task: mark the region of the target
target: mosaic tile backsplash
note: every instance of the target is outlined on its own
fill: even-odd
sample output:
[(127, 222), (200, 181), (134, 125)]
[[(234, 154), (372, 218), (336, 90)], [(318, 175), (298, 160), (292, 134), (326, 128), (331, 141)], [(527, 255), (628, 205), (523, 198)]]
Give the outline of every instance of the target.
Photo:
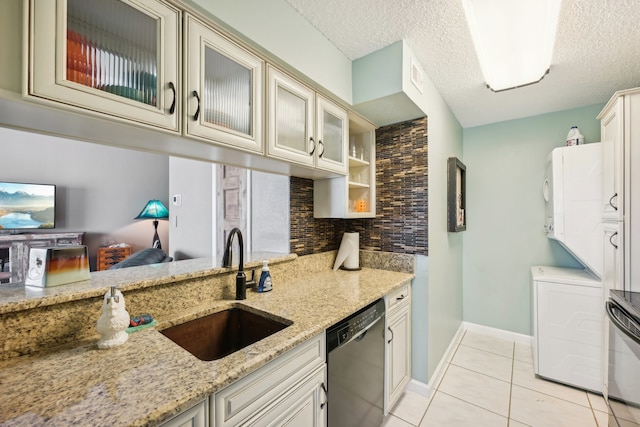
[(376, 219), (314, 219), (313, 214), (313, 180), (291, 177), (290, 187), (291, 197), (291, 226), (290, 235), (292, 252), (300, 256), (338, 249), (344, 231), (360, 233), (360, 247), (364, 250), (428, 255), (428, 146), (427, 117), (382, 127), (376, 130)]

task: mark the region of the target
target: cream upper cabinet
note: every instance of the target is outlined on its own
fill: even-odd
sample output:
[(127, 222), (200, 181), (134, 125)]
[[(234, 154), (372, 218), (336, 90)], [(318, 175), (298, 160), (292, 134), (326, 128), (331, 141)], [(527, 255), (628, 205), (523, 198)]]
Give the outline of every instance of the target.
[(31, 0), (29, 4), (29, 63), (27, 91), (29, 95), (159, 128), (178, 132), (180, 128), (181, 50), (181, 11), (159, 0)]
[(603, 155), (603, 220), (622, 220), (624, 216), (624, 192), (623, 188), (624, 178), (624, 145), (623, 136), (624, 128), (623, 109), (624, 97), (619, 97), (608, 109), (601, 114), (601, 135)]
[(348, 176), (324, 179), (318, 179), (314, 181), (314, 218), (374, 218), (376, 214), (376, 173), (375, 126), (356, 115), (350, 116), (349, 123), (348, 166)]
[(279, 70), (269, 66), (267, 70), (268, 92), (267, 122), (268, 128), (268, 156), (276, 157), (343, 175), (347, 174), (347, 156), (346, 143), (348, 135), (348, 116), (345, 110)]
[(184, 97), (185, 107), (185, 134), (207, 141), (229, 144), (250, 151), (263, 153), (263, 84), (263, 61), (194, 18), (186, 15), (185, 80)]
[(316, 167), (342, 174), (347, 174), (347, 153), (348, 129), (349, 119), (346, 111), (317, 93), (316, 101)]

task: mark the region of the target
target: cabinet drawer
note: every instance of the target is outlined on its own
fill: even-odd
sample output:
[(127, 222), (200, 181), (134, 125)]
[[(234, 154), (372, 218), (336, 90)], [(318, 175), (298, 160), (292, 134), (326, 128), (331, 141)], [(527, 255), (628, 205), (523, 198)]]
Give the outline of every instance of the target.
[(407, 284), (391, 292), (385, 296), (385, 300), (386, 310), (388, 311), (394, 307), (401, 305), (403, 303), (409, 302), (411, 294), (410, 284)]
[(98, 271), (106, 270), (111, 266), (123, 260), (128, 257), (131, 253), (131, 249), (130, 245), (125, 247), (104, 247), (98, 249), (97, 260), (97, 267)]
[(219, 427), (235, 425), (255, 414), (316, 368), (325, 362), (325, 334), (322, 333), (289, 351), (251, 374), (213, 395), (211, 405), (213, 412), (212, 424)]

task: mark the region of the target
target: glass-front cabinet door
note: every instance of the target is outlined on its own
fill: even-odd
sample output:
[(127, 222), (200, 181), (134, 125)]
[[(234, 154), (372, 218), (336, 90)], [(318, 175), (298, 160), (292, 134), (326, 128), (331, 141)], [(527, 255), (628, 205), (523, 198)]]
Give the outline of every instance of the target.
[(348, 139), (348, 116), (346, 111), (328, 100), (317, 94), (316, 100), (317, 158), (317, 167), (343, 174), (347, 174), (347, 146), (346, 142)]
[(186, 70), (185, 99), (185, 121), (187, 134), (207, 141), (226, 144), (252, 151), (263, 153), (263, 126), (262, 87), (264, 65), (263, 61), (200, 22), (191, 16), (186, 16), (187, 44), (185, 55)]
[(311, 166), (315, 165), (314, 159), (317, 148), (314, 136), (314, 92), (309, 88), (292, 79), (280, 71), (272, 67), (268, 67), (267, 75), (268, 85), (268, 155), (292, 161), (305, 165)]
[(181, 60), (180, 53), (181, 11), (159, 0), (30, 0), (29, 94), (38, 97), (174, 131), (180, 130), (180, 78)]

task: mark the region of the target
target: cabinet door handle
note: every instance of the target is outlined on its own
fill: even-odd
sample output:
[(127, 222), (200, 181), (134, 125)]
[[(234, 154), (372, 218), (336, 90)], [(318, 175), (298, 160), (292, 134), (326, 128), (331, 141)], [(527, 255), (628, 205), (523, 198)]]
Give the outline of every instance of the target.
[(319, 147), (320, 145), (322, 149), (322, 150), (319, 154), (318, 158), (322, 158), (325, 151), (323, 142), (320, 139), (318, 142)]
[(169, 114), (173, 115), (175, 113), (176, 99), (176, 90), (175, 86), (173, 82), (169, 82), (168, 85), (171, 90), (172, 90), (173, 94), (173, 100), (171, 106), (169, 110)]
[(200, 112), (200, 98), (197, 91), (194, 90), (192, 93), (195, 98), (196, 96), (197, 102), (197, 109), (194, 115), (193, 120), (196, 121), (198, 120)]
[(312, 145), (312, 148), (309, 154), (309, 155), (313, 155), (315, 151), (316, 147), (315, 141), (314, 140), (311, 136), (309, 140)]
[(392, 327), (388, 327), (389, 332), (391, 333), (391, 337), (387, 342), (389, 345), (393, 340), (394, 336), (393, 331), (391, 328)]
[(325, 400), (324, 403), (321, 404), (320, 407), (322, 409), (327, 405), (328, 401), (328, 396), (327, 389), (324, 383), (325, 382), (321, 383), (321, 387), (323, 391), (325, 396)]
[(402, 293), (400, 296), (396, 298), (396, 301), (399, 301), (404, 299), (405, 297), (404, 293), (403, 295)]
[(613, 242), (613, 238), (618, 235), (618, 232), (614, 232), (610, 237), (609, 240), (610, 244), (616, 249), (618, 249), (618, 245), (614, 243)]
[(610, 198), (609, 202), (610, 206), (616, 211), (618, 210), (618, 208), (617, 206), (613, 204), (613, 199), (618, 197), (618, 193), (616, 193)]

